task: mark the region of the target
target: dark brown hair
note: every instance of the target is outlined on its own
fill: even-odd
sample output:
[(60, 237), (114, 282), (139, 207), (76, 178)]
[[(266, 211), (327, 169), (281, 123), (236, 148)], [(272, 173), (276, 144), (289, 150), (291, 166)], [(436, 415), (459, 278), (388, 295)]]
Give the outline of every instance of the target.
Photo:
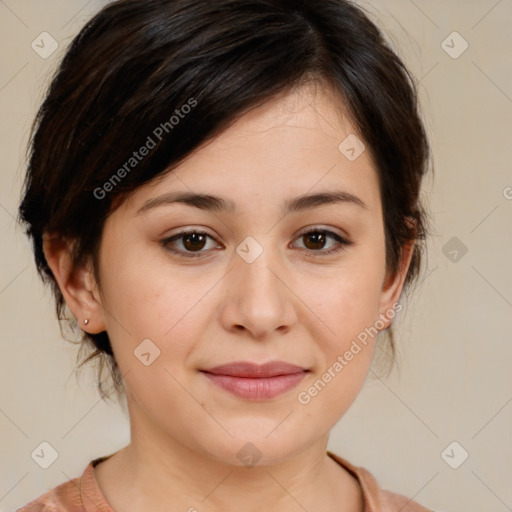
[[(134, 190), (172, 170), (201, 144), (222, 132), (240, 116), (282, 92), (311, 80), (324, 84), (340, 95), (359, 133), (370, 150), (379, 174), (386, 241), (386, 265), (389, 272), (397, 272), (405, 243), (416, 240), (412, 261), (406, 280), (408, 286), (418, 275), (426, 229), (426, 213), (419, 201), (420, 183), (427, 169), (429, 153), (428, 141), (418, 110), (417, 94), (414, 82), (401, 60), (389, 47), (378, 28), (360, 8), (344, 0), (121, 0), (108, 5), (89, 21), (72, 42), (53, 79), (32, 128), (28, 169), (19, 215), (33, 244), (37, 269), (43, 280), (52, 284), (58, 317), (76, 328), (73, 318), (62, 318), (65, 301), (43, 254), (42, 241), (43, 233), (54, 233), (74, 241), (74, 267), (79, 267), (92, 257), (96, 274), (98, 250), (106, 217)], [(121, 377), (106, 332), (95, 334), (82, 333), (81, 346), (94, 350), (82, 364), (99, 355), (99, 390), (102, 398), (108, 397), (101, 379), (104, 367), (110, 370), (118, 398), (123, 394)], [(151, 147), (145, 157), (131, 161), (135, 150)], [(394, 350), (393, 331), (388, 329), (389, 339)]]

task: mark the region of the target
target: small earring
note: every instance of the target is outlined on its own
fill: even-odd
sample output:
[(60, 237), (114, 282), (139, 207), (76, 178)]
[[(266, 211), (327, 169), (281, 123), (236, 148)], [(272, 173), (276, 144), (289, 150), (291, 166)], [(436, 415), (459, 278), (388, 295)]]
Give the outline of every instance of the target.
[(85, 324), (83, 325), (87, 325), (89, 323), (89, 319), (85, 319), (83, 323)]

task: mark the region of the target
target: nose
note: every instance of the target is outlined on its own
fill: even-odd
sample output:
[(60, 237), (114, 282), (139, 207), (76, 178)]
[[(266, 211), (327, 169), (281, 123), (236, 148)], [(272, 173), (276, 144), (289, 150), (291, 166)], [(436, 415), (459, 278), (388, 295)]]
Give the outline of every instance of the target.
[(225, 299), (222, 305), (221, 314), (221, 321), (225, 329), (232, 332), (245, 331), (254, 339), (263, 341), (274, 336), (278, 333), (283, 334), (287, 333), (297, 321), (294, 304), (297, 299), (290, 284), (289, 272), (285, 271), (286, 266), (279, 255), (269, 249), (265, 249), (252, 263), (250, 258), (241, 257), (237, 252), (233, 257), (233, 265), (225, 279), (223, 292)]

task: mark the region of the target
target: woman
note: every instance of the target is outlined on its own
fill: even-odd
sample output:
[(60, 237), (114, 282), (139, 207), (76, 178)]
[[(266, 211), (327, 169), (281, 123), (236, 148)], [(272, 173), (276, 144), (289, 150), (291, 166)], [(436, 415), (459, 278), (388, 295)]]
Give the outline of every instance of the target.
[(381, 489), (371, 473), (326, 450), (330, 430), (350, 407), (368, 374), (380, 332), (386, 331), (393, 343), (391, 327), (403, 291), (418, 276), (426, 218), (418, 197), (428, 161), (428, 144), (418, 111), (416, 92), (406, 69), (362, 10), (344, 0), (149, 0), (118, 0), (98, 13), (73, 41), (51, 85), (34, 127), (29, 165), (20, 214), (34, 245), (36, 263), (41, 276), (53, 285), (59, 319), (68, 307), (83, 333), (83, 346), (95, 349), (89, 358), (99, 358), (99, 390), (106, 397), (100, 370), (109, 368), (118, 398), (127, 400), (132, 442), (120, 451), (90, 462), (80, 479), (65, 482), (19, 510), (40, 511), (230, 510), (427, 511), (406, 497)]

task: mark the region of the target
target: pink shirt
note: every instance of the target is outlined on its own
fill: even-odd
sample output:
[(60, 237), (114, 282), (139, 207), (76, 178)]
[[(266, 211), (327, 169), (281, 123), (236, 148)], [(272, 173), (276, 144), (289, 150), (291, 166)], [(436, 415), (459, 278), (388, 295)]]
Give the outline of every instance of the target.
[[(80, 478), (75, 478), (63, 483), (34, 500), (16, 511), (18, 512), (115, 512), (104, 496), (95, 477), (94, 466), (109, 456), (92, 460), (88, 465)], [(344, 459), (328, 451), (327, 454), (357, 478), (362, 490), (364, 505), (364, 512), (432, 512), (432, 511), (401, 495), (381, 489), (372, 474), (362, 467), (354, 466)]]

